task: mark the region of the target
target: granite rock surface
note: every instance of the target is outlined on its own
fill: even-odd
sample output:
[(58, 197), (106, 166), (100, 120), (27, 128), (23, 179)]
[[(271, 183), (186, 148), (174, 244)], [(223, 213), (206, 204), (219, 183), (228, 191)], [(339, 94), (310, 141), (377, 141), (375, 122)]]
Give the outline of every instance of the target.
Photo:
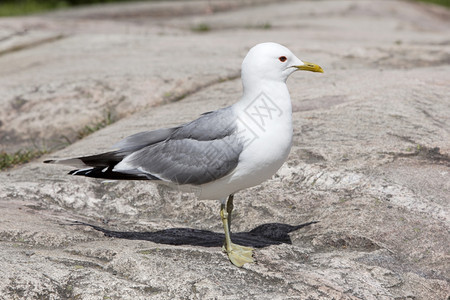
[[(287, 80), (293, 104), (294, 144), (289, 159), (270, 181), (236, 194), (232, 230), (237, 241), (256, 247), (255, 262), (236, 269), (221, 251), (223, 237), (217, 202), (195, 200), (195, 195), (185, 194), (146, 182), (111, 182), (68, 176), (69, 167), (42, 164), (42, 158), (0, 173), (0, 299), (448, 299), (450, 294), (449, 275), (450, 125), (450, 13), (447, 9), (405, 1), (242, 1), (181, 1), (137, 3), (83, 8), (27, 17), (0, 19), (0, 143), (2, 151), (13, 151), (34, 145), (61, 148), (44, 159), (86, 155), (104, 151), (123, 137), (141, 131), (178, 125), (198, 117), (201, 113), (230, 105), (241, 97), (240, 64), (248, 49), (259, 42), (274, 41), (289, 47), (299, 58), (322, 65), (325, 74), (297, 72)], [(118, 121), (80, 140), (78, 131), (103, 119), (106, 112)]]

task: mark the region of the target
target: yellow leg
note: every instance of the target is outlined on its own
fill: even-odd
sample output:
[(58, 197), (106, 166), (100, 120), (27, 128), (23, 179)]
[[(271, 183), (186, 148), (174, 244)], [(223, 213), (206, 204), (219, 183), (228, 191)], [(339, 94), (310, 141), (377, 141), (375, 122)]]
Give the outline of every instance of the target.
[(229, 195), (227, 206), (225, 209), (225, 204), (221, 204), (221, 208), (220, 213), (225, 233), (225, 241), (223, 249), (227, 254), (230, 260), (234, 265), (238, 267), (242, 267), (246, 263), (250, 263), (254, 262), (252, 257), (253, 253), (253, 248), (243, 246), (231, 243), (230, 231), (231, 219), (231, 213), (233, 209), (233, 195)]
[(232, 194), (230, 195), (229, 195), (226, 206), (226, 210), (228, 215), (228, 227), (230, 234), (231, 232), (231, 219), (232, 213), (234, 206), (233, 202), (234, 198), (234, 195)]

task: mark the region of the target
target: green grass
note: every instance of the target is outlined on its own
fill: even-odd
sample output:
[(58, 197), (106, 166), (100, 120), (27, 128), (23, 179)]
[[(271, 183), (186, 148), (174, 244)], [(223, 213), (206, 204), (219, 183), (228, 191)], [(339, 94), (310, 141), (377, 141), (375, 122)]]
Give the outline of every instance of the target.
[(268, 30), (272, 28), (272, 24), (269, 22), (265, 22), (263, 23), (262, 23), (254, 25), (247, 25), (246, 28), (249, 29), (259, 29)]
[(272, 27), (271, 23), (267, 22), (264, 23), (259, 26), (261, 29), (265, 29), (267, 30), (272, 28)]
[(0, 171), (18, 165), (26, 163), (47, 153), (48, 153), (47, 150), (33, 149), (29, 149), (27, 150), (20, 150), (14, 153), (0, 152)]
[(133, 1), (131, 0), (0, 0), (0, 17), (11, 16), (26, 15), (68, 7), (83, 5), (103, 3), (120, 2)]
[(423, 2), (436, 4), (448, 7), (450, 7), (450, 0), (415, 0), (418, 1)]
[[(132, 0), (0, 0), (0, 17), (9, 16), (25, 15), (47, 11), (68, 7), (83, 5), (103, 3), (121, 2), (134, 1)], [(432, 3), (448, 7), (450, 7), (450, 0), (415, 0), (422, 2)], [(192, 28), (192, 31), (199, 32), (206, 32), (210, 30), (210, 27), (206, 24), (200, 24)], [(263, 24), (262, 29), (270, 29), (272, 25), (268, 24)], [(146, 0), (150, 2), (155, 0)]]
[(91, 125), (87, 125), (82, 128), (82, 129), (78, 131), (77, 138), (81, 139), (115, 122), (116, 120), (111, 111), (107, 111), (105, 114), (103, 119)]
[(22, 0), (14, 1), (6, 0), (8, 1), (0, 1), (0, 17), (9, 16), (26, 15), (46, 11), (52, 10), (60, 8), (67, 7), (68, 3), (65, 1), (60, 1), (56, 0), (52, 1), (27, 0)]
[(195, 32), (206, 32), (211, 30), (210, 26), (209, 25), (204, 23), (199, 23), (201, 24), (198, 24), (192, 27), (191, 30)]

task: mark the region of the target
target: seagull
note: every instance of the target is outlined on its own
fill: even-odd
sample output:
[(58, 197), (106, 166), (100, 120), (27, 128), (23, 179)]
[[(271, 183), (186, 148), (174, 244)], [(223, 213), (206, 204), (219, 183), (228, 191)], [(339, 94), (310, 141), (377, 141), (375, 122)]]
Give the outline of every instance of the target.
[(289, 76), (299, 70), (324, 73), (320, 66), (300, 60), (288, 48), (276, 43), (269, 42), (258, 44), (251, 48), (242, 63), (241, 74), (243, 93), (239, 101), (230, 106), (202, 114), (198, 119), (179, 126), (138, 133), (125, 138), (113, 146), (111, 151), (95, 155), (64, 159), (47, 160), (43, 162), (69, 165), (79, 168), (68, 174), (112, 180), (149, 180), (156, 183), (178, 188), (183, 191), (194, 192), (199, 199), (220, 200), (220, 214), (225, 234), (223, 249), (232, 263), (238, 267), (254, 262), (252, 248), (232, 243), (230, 231), (234, 194), (241, 190), (255, 186), (271, 178), (286, 160), (291, 149), (293, 132), (291, 99), (286, 83)]

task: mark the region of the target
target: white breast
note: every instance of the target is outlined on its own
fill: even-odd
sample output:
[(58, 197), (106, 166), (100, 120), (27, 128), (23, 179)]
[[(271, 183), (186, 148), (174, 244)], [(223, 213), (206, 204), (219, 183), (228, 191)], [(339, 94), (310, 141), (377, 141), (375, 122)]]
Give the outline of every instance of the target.
[(292, 112), (289, 94), (286, 88), (286, 93), (278, 94), (278, 97), (270, 96), (266, 93), (262, 92), (253, 97), (251, 102), (245, 103), (237, 103), (235, 110), (237, 117), (238, 132), (240, 140), (244, 142), (244, 149), (240, 155), (238, 165), (232, 173), (214, 182), (201, 186), (201, 193), (200, 198), (205, 199), (218, 199), (226, 197), (231, 194), (243, 189), (257, 185), (272, 177), (285, 161), (289, 154), (292, 143)]
[(287, 107), (280, 101), (263, 96), (262, 99), (255, 102), (246, 110), (240, 114), (238, 125), (246, 142), (243, 152), (241, 153), (239, 163), (237, 169), (234, 173), (234, 177), (239, 180), (242, 180), (251, 186), (256, 185), (272, 177), (285, 161), (289, 154), (292, 143), (292, 115), (290, 103), (290, 99)]

